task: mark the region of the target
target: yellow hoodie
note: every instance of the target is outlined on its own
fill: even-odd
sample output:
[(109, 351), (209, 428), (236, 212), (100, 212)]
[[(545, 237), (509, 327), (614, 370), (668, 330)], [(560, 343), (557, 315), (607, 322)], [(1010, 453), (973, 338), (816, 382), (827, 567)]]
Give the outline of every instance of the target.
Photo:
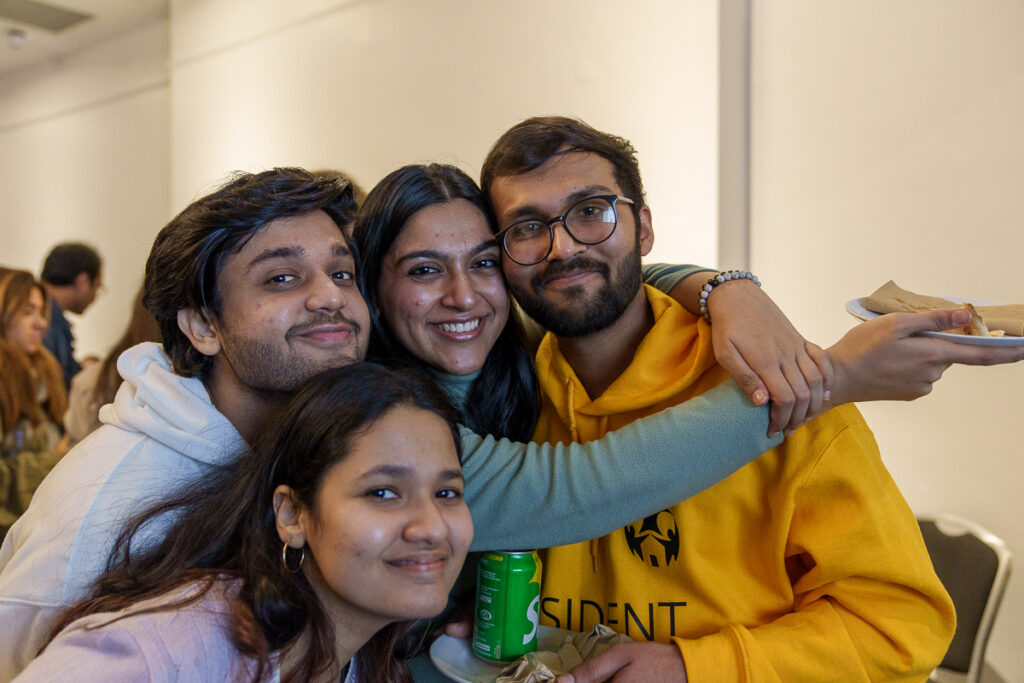
[[(953, 606), (934, 572), (913, 515), (881, 461), (873, 436), (855, 406), (842, 406), (807, 424), (782, 444), (703, 493), (597, 540), (546, 550), (542, 588), (541, 623), (573, 630), (587, 630), (600, 621), (636, 640), (672, 641), (680, 648), (690, 681), (774, 681), (785, 682), (925, 680), (942, 658), (956, 627)], [(656, 323), (638, 349), (630, 366), (601, 396), (591, 400), (549, 333), (536, 354), (544, 405), (534, 440), (584, 443), (643, 416), (697, 395), (728, 377), (714, 361), (709, 327), (669, 298), (647, 288)]]

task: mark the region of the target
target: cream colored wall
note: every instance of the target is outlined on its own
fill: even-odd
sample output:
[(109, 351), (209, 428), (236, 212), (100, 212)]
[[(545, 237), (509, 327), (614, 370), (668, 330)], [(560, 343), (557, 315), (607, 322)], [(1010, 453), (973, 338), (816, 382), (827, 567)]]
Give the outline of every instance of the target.
[[(752, 265), (774, 297), (810, 338), (832, 343), (851, 323), (842, 302), (869, 293), (890, 278), (919, 292), (1022, 302), (1024, 295), (1020, 266), (1024, 245), (1024, 136), (1024, 43), (1020, 39), (1024, 5), (1014, 0), (905, 0), (896, 4), (887, 0), (793, 0), (783, 3), (754, 3), (752, 71)], [(1009, 542), (1024, 558), (1024, 529), (1020, 488), (1024, 478), (1022, 400), (1024, 366), (950, 369), (932, 395), (914, 403), (869, 404), (862, 408), (874, 429), (888, 465), (915, 511), (950, 511), (979, 521)], [(1019, 645), (1024, 626), (1024, 577), (1013, 577), (989, 649), (989, 658), (1007, 680), (1024, 680), (1024, 652)]]
[[(0, 261), (36, 270), (51, 243), (81, 236), (99, 245), (107, 258), (108, 293), (76, 328), (83, 350), (101, 351), (121, 329), (151, 238), (168, 217), (231, 171), (289, 164), (348, 169), (367, 187), (400, 164), (436, 160), (458, 163), (475, 175), (489, 144), (509, 125), (530, 114), (571, 112), (637, 143), (658, 233), (654, 258), (715, 263), (718, 146), (718, 2), (655, 0), (624, 7), (609, 0), (499, 3), (446, 0), (308, 0), (302, 3), (173, 0), (170, 24), (151, 25), (78, 56), (0, 83)], [(1017, 34), (1024, 7), (1012, 0), (867, 2), (792, 0), (787, 3), (754, 3), (752, 265), (805, 333), (830, 343), (852, 324), (841, 304), (892, 277), (922, 291), (1024, 301), (1015, 257), (1024, 245), (1020, 234), (1023, 140), (1016, 130), (1024, 107), (1024, 61)], [(1024, 368), (951, 369), (932, 397), (913, 403), (865, 406), (895, 477), (916, 509), (951, 510), (977, 519), (1024, 549), (1015, 486), (1024, 473), (1013, 448), (1023, 434), (1012, 390), (1022, 384)], [(1012, 583), (990, 652), (1006, 677), (1024, 679), (1024, 657), (1013, 641), (1024, 625), (1024, 588), (1020, 580)]]
[(0, 82), (0, 264), (24, 268), (38, 275), (45, 255), (56, 242), (78, 240), (92, 243), (103, 255), (106, 291), (74, 325), (80, 354), (105, 354), (126, 325), (152, 238), (168, 217), (169, 159), (168, 131), (169, 103), (166, 66), (167, 23), (157, 21), (83, 53), (47, 63)]
[(659, 0), (628, 6), (609, 0), (497, 3), (462, 0), (376, 0), (297, 3), (251, 0), (242, 16), (233, 0), (174, 0), (172, 7), (172, 199), (180, 207), (233, 169), (256, 169), (283, 164), (344, 168), (368, 188), (385, 174), (403, 164), (437, 160), (458, 164), (475, 176), (489, 146), (508, 126), (530, 115), (554, 113), (579, 115), (597, 126), (629, 136), (639, 149), (659, 234), (656, 257), (712, 262), (715, 257), (717, 125), (717, 52), (718, 2)]

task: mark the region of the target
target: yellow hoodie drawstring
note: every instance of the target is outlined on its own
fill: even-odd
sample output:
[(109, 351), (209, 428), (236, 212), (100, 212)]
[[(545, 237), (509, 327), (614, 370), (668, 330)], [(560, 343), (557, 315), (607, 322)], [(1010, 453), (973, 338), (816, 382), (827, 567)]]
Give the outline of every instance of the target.
[[(568, 411), (568, 424), (572, 440), (575, 442), (579, 441), (575, 411), (575, 385), (573, 381), (567, 378), (566, 380)], [(592, 563), (592, 569), (596, 574), (598, 565), (597, 553), (599, 548), (599, 538), (591, 539), (589, 544)], [(607, 418), (602, 418), (605, 423)]]
[(575, 412), (574, 391), (575, 386), (572, 380), (567, 378), (566, 381), (567, 388), (568, 418), (568, 424), (570, 431), (572, 441), (578, 442), (579, 438), (577, 427)]

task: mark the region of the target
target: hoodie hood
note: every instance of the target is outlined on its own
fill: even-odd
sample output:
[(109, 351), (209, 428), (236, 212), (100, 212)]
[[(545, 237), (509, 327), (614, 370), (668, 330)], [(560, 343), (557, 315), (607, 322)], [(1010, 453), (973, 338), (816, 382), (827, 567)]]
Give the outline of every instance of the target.
[[(677, 401), (680, 393), (690, 390), (695, 396), (723, 381), (727, 376), (724, 371), (709, 372), (717, 367), (710, 335), (706, 321), (690, 313), (668, 296), (645, 285), (648, 300), (656, 323), (638, 346), (631, 364), (600, 396), (590, 398), (574, 370), (559, 348), (557, 338), (551, 333), (545, 336), (537, 353), (537, 365), (540, 388), (544, 400), (568, 410), (567, 423), (575, 423), (575, 417), (600, 418), (647, 410), (666, 401)], [(596, 434), (578, 435), (584, 442), (604, 435), (603, 428)]]
[(130, 432), (140, 433), (193, 460), (214, 465), (221, 465), (236, 456), (247, 446), (237, 430), (213, 404), (203, 382), (198, 378), (183, 377), (173, 372), (169, 359), (160, 344), (148, 342), (130, 348), (119, 357), (117, 365), (119, 373), (124, 380), (111, 404), (103, 406), (99, 413), (100, 421)]

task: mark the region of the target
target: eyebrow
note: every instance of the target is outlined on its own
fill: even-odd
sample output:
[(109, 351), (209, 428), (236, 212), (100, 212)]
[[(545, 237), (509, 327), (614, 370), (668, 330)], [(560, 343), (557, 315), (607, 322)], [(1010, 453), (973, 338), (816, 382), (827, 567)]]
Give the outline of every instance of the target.
[[(442, 260), (446, 259), (447, 255), (441, 251), (433, 250), (419, 250), (405, 254), (398, 259), (396, 263), (401, 264), (406, 261), (427, 258)], [(490, 239), (479, 244), (470, 251), (470, 255), (474, 256), (489, 249), (495, 249), (499, 248), (496, 240)]]
[[(595, 184), (579, 188), (562, 198), (561, 202), (565, 210), (582, 200), (595, 195), (610, 194), (621, 194), (605, 185)], [(522, 218), (545, 214), (535, 205), (531, 204), (528, 204), (515, 208), (505, 215), (505, 221), (510, 223)]]
[[(249, 264), (249, 269), (251, 270), (261, 264), (270, 261), (298, 258), (302, 258), (306, 255), (306, 251), (303, 247), (296, 245), (290, 245), (273, 249), (269, 249), (262, 252), (253, 258)], [(338, 257), (352, 256), (350, 249), (342, 242), (337, 242), (333, 247), (331, 256)]]
[(445, 481), (454, 480), (463, 480), (463, 475), (461, 469), (445, 469), (440, 474), (440, 479)]
[[(384, 464), (373, 468), (360, 475), (358, 479), (364, 479), (380, 475), (392, 477), (405, 477), (411, 475), (414, 471), (414, 467), (403, 465)], [(440, 479), (445, 481), (454, 480), (463, 480), (463, 475), (460, 469), (456, 468), (449, 468), (442, 471), (439, 476)]]

